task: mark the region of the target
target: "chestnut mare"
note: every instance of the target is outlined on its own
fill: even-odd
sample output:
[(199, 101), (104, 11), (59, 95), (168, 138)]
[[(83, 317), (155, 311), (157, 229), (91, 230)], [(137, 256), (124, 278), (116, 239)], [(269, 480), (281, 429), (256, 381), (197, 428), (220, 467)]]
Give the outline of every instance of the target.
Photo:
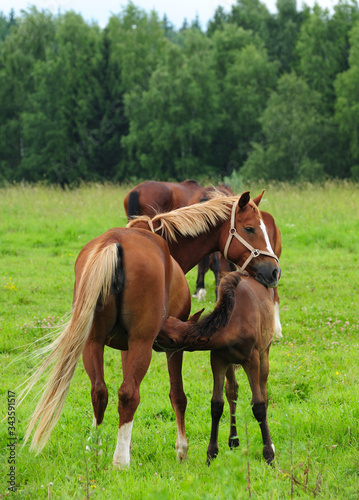
[[(207, 256), (198, 263), (198, 271), (196, 285), (196, 292), (191, 296), (200, 300), (205, 300), (206, 294), (204, 279), (206, 273), (210, 268), (215, 275), (216, 291), (216, 298), (220, 279), (227, 273), (235, 269), (232, 263), (227, 261), (221, 254), (217, 252)], [(275, 255), (280, 258), (282, 249), (281, 242), (281, 236), (280, 231), (273, 217), (268, 212), (260, 211), (261, 215), (266, 226), (270, 243)], [(189, 204), (207, 201), (215, 191), (220, 191), (225, 195), (231, 196), (233, 193), (230, 187), (226, 184), (222, 184), (217, 188), (211, 187), (201, 188), (196, 191), (189, 201)], [(277, 287), (275, 287), (273, 296), (275, 312), (275, 339), (282, 339), (282, 329), (279, 312), (279, 297)]]
[[(247, 192), (238, 197), (219, 197), (204, 203), (182, 208), (153, 218), (142, 217), (129, 223), (130, 227), (112, 229), (91, 241), (81, 250), (75, 265), (75, 285), (72, 317), (59, 337), (39, 354), (51, 353), (31, 378), (24, 392), (24, 397), (48, 367), (52, 366), (52, 372), (26, 431), (25, 442), (38, 422), (32, 441), (32, 447), (40, 449), (44, 446), (60, 415), (79, 358), (82, 354), (85, 368), (91, 381), (91, 393), (95, 425), (102, 422), (108, 399), (108, 391), (104, 380), (103, 353), (105, 345), (122, 351), (123, 380), (118, 393), (119, 428), (116, 448), (113, 459), (115, 466), (124, 467), (130, 464), (130, 451), (133, 417), (140, 400), (139, 387), (150, 363), (153, 345), (166, 318), (171, 315), (180, 319), (188, 317), (190, 306), (190, 295), (184, 274), (196, 265), (206, 254), (219, 250), (235, 263), (247, 269), (259, 282), (271, 287), (277, 286), (280, 275), (278, 260), (271, 249), (264, 223), (257, 207), (264, 193), (252, 200)], [(179, 460), (187, 457), (188, 445), (185, 432), (184, 417), (186, 402), (182, 380), (182, 364), (183, 352), (167, 355), (170, 382), (170, 399), (176, 415), (177, 431), (176, 449)]]
[(207, 464), (218, 455), (218, 436), (219, 422), (224, 408), (223, 392), (225, 377), (227, 377), (226, 394), (230, 409), (230, 429), (229, 444), (230, 448), (239, 446), (236, 425), (236, 402), (238, 398), (238, 384), (235, 377), (235, 367), (240, 364), (246, 372), (252, 393), (252, 411), (260, 426), (263, 443), (263, 455), (269, 465), (273, 460), (275, 451), (270, 435), (267, 419), (268, 395), (266, 386), (269, 370), (269, 350), (274, 334), (274, 309), (272, 291), (258, 283), (254, 278), (237, 271), (227, 274), (221, 281), (219, 289), (219, 300), (213, 312), (208, 316), (197, 323), (203, 310), (191, 317), (189, 321), (183, 322), (176, 318), (167, 318), (157, 339), (163, 345), (173, 348), (180, 348), (187, 351), (211, 350), (211, 364), (214, 382), (211, 404), (212, 427), (207, 454)]
[(138, 215), (146, 215), (153, 217), (158, 213), (167, 212), (171, 210), (186, 206), (191, 197), (201, 186), (196, 180), (186, 180), (180, 183), (176, 183), (156, 181), (146, 181), (133, 188), (125, 197), (124, 202), (124, 207), (129, 220)]

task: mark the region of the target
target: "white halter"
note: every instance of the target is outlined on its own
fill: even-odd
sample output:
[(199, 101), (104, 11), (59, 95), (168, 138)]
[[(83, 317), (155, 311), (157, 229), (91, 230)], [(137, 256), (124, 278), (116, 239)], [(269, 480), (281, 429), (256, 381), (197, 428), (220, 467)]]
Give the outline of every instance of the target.
[(231, 218), (231, 226), (229, 230), (229, 234), (224, 250), (224, 256), (228, 261), (228, 253), (229, 247), (233, 238), (234, 237), (238, 239), (251, 253), (240, 269), (244, 271), (247, 266), (252, 259), (257, 257), (260, 255), (265, 255), (274, 258), (278, 263), (280, 259), (273, 253), (256, 249), (249, 244), (246, 240), (239, 235), (236, 229), (235, 224), (235, 216), (237, 204), (235, 202), (232, 207)]

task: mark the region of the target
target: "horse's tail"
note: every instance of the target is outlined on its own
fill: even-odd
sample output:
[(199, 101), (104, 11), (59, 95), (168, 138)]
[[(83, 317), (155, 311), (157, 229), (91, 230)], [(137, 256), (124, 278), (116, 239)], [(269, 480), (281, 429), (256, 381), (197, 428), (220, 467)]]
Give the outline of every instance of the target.
[(128, 218), (129, 220), (135, 216), (140, 215), (141, 215), (140, 209), (139, 196), (139, 190), (135, 190), (130, 192), (129, 196), (128, 205)]
[(190, 326), (184, 339), (184, 344), (196, 344), (196, 345), (208, 343), (211, 337), (220, 329), (225, 327), (228, 323), (235, 304), (235, 299), (236, 289), (245, 274), (239, 271), (237, 272), (229, 273), (221, 280), (218, 291), (219, 295), (215, 309), (210, 314), (193, 325)]
[(103, 307), (106, 303), (111, 293), (119, 293), (123, 288), (123, 269), (122, 248), (120, 244), (113, 243), (105, 247), (97, 247), (90, 253), (83, 269), (79, 283), (76, 290), (76, 298), (71, 318), (58, 338), (47, 347), (43, 349), (41, 353), (50, 353), (42, 364), (32, 376), (26, 388), (22, 393), (26, 395), (39, 380), (47, 369), (52, 365), (52, 370), (44, 391), (31, 419), (25, 435), (25, 444), (38, 422), (31, 444), (31, 448), (41, 450), (46, 443), (62, 411), (71, 380), (91, 329), (96, 308)]

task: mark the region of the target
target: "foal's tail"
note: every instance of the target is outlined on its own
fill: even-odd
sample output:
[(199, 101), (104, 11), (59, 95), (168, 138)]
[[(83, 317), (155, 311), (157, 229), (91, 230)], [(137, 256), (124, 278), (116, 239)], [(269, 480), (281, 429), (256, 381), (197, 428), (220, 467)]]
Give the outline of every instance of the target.
[(32, 376), (26, 388), (23, 392), (23, 398), (39, 380), (47, 369), (52, 365), (52, 371), (44, 391), (31, 419), (25, 435), (25, 444), (38, 421), (37, 427), (32, 440), (31, 447), (40, 451), (46, 443), (62, 411), (71, 380), (74, 374), (76, 366), (90, 332), (92, 325), (96, 306), (104, 306), (110, 294), (120, 292), (123, 285), (122, 277), (123, 273), (122, 247), (118, 244), (114, 243), (103, 248), (96, 246), (89, 255), (76, 290), (76, 299), (71, 318), (58, 338), (48, 346), (43, 349), (40, 354), (50, 353), (42, 364)]

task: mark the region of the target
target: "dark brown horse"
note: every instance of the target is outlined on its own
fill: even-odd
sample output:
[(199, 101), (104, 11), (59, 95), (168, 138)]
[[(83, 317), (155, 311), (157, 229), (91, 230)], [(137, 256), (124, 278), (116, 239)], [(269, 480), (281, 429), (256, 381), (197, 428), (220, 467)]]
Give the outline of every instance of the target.
[(201, 186), (197, 181), (191, 180), (187, 180), (181, 183), (177, 183), (154, 181), (147, 181), (143, 182), (131, 190), (125, 197), (124, 202), (124, 207), (129, 220), (138, 215), (146, 215), (152, 217), (158, 213), (167, 212), (171, 210), (186, 206), (189, 200), (192, 196)]
[(235, 367), (240, 364), (246, 372), (252, 393), (252, 409), (255, 417), (259, 423), (262, 435), (264, 457), (269, 464), (274, 460), (274, 446), (270, 436), (267, 419), (268, 395), (266, 386), (269, 370), (269, 350), (274, 334), (274, 317), (273, 292), (260, 284), (253, 277), (245, 276), (240, 272), (231, 272), (222, 279), (219, 289), (219, 299), (215, 309), (211, 314), (197, 323), (202, 311), (191, 317), (187, 323), (175, 318), (169, 318), (165, 321), (158, 339), (161, 344), (172, 348), (178, 348), (188, 351), (211, 350), (211, 364), (214, 382), (211, 404), (212, 426), (210, 440), (207, 452), (207, 463), (218, 455), (218, 428), (224, 405), (223, 394), (224, 382), (227, 375), (226, 394), (230, 409), (231, 426), (229, 440), (229, 447), (239, 446), (236, 427), (236, 403), (238, 396), (238, 384), (235, 377)]
[[(60, 336), (40, 354), (51, 353), (30, 380), (26, 392), (31, 389), (48, 367), (53, 366), (50, 378), (30, 422), (26, 435), (26, 440), (38, 423), (31, 446), (42, 449), (59, 417), (79, 358), (82, 354), (85, 367), (91, 381), (91, 395), (96, 425), (102, 422), (108, 398), (103, 369), (103, 353), (105, 345), (122, 350), (123, 381), (119, 390), (119, 426), (117, 444), (113, 460), (115, 466), (123, 467), (129, 465), (131, 435), (134, 415), (140, 399), (139, 388), (150, 362), (153, 344), (166, 318), (171, 315), (181, 319), (188, 317), (190, 297), (184, 274), (193, 267), (207, 254), (218, 250), (227, 252), (227, 257), (250, 272), (259, 282), (269, 286), (276, 286), (280, 275), (277, 257), (268, 249), (268, 236), (258, 208), (262, 195), (251, 201), (248, 191), (239, 197), (219, 198), (164, 214), (160, 214), (152, 219), (145, 217), (129, 222), (130, 227), (112, 229), (91, 241), (81, 251), (75, 264), (75, 286), (72, 317)], [(185, 433), (184, 418), (186, 402), (182, 381), (182, 352), (167, 357), (171, 385), (170, 398), (176, 415), (177, 431), (176, 448), (178, 459), (186, 458), (188, 446)]]

